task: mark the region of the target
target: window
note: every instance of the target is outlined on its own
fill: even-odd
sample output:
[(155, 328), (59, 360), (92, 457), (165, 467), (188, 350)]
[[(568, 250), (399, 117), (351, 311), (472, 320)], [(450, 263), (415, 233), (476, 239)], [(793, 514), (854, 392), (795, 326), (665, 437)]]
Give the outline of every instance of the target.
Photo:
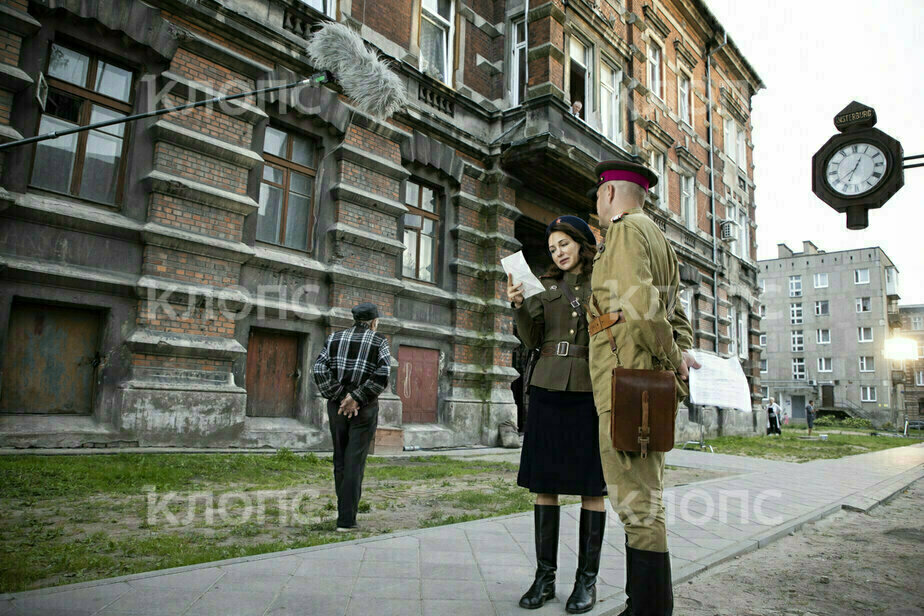
[(336, 7), (335, 0), (302, 0), (302, 2), (329, 17), (336, 18)]
[(814, 306), (814, 312), (815, 316), (829, 316), (829, 300), (822, 300), (820, 301), (815, 301)]
[(422, 0), (422, 6), (420, 27), (421, 71), (430, 75), (446, 84), (451, 86), (450, 72), (452, 64), (453, 18), (453, 0)]
[(666, 158), (664, 153), (656, 150), (651, 152), (650, 160), (652, 169), (658, 176), (658, 183), (653, 189), (654, 194), (658, 197), (658, 205), (662, 208), (667, 209), (668, 205), (668, 200), (666, 168)]
[(684, 221), (688, 229), (696, 231), (697, 227), (697, 216), (696, 205), (695, 184), (693, 176), (682, 175), (680, 179), (681, 183), (681, 210)]
[(648, 83), (648, 87), (655, 96), (663, 101), (662, 58), (662, 49), (655, 43), (649, 41), (648, 48), (648, 65), (647, 69)]
[(767, 334), (763, 333), (759, 335), (759, 345), (763, 347), (766, 347), (767, 343)]
[(856, 299), (856, 313), (871, 312), (871, 297), (862, 297)]
[(791, 324), (803, 324), (803, 311), (801, 303), (794, 303), (790, 305), (790, 314)]
[(769, 397), (769, 387), (767, 386), (761, 386), (761, 393), (762, 399), (768, 399)]
[(764, 317), (766, 317), (767, 312), (767, 308), (766, 305), (760, 305), (759, 308), (759, 316)]
[(924, 316), (911, 316), (911, 330), (924, 330)]
[(861, 386), (860, 389), (861, 402), (876, 402), (877, 400), (876, 387), (872, 386)]
[(791, 350), (794, 352), (802, 352), (804, 349), (804, 339), (803, 330), (795, 330), (791, 332)]
[(692, 117), (692, 92), (690, 76), (680, 71), (678, 78), (678, 111), (680, 120), (688, 125), (692, 126), (693, 122)]
[(918, 347), (917, 359), (924, 359), (924, 343), (920, 343), (919, 342)]
[(815, 273), (814, 276), (814, 288), (826, 288), (829, 286), (827, 273)]
[(795, 276), (789, 276), (789, 297), (802, 297), (802, 278), (800, 274)]
[(795, 380), (805, 380), (806, 376), (805, 366), (805, 362), (804, 358), (792, 358), (792, 378)]
[(735, 162), (736, 154), (736, 135), (737, 133), (736, 124), (734, 120), (730, 118), (725, 118), (723, 136), (724, 152), (731, 162)]
[(816, 332), (816, 342), (819, 344), (831, 344), (831, 336), (830, 329), (817, 329)]
[(924, 386), (924, 370), (919, 370), (915, 372), (915, 385), (921, 387), (919, 386)]
[(768, 371), (768, 360), (766, 359), (761, 359), (760, 362), (760, 372), (763, 373), (767, 373)]
[(869, 342), (873, 341), (873, 331), (871, 327), (859, 327), (858, 330), (858, 342)]
[(759, 288), (761, 292), (765, 292), (765, 280), (760, 280), (758, 284)]
[(427, 186), (410, 181), (406, 185), (405, 203), (408, 208), (408, 213), (404, 215), (404, 241), (405, 247), (402, 272), (404, 277), (413, 278), (426, 282), (436, 283), (436, 268), (438, 248), (439, 208), (441, 197), (439, 192)]
[(515, 106), (520, 105), (525, 100), (526, 78), (526, 28), (525, 19), (521, 19), (512, 22), (513, 35), (512, 40), (510, 65), (511, 69), (511, 86), (512, 104)]
[[(45, 110), (41, 117), (38, 133), (43, 134), (126, 117), (132, 112), (133, 73), (93, 54), (84, 53), (55, 43), (51, 47), (47, 70), (49, 88)], [(32, 186), (113, 205), (120, 202), (123, 186), (128, 124), (115, 124), (104, 128), (72, 134), (36, 144), (31, 177)]]
[(872, 356), (860, 356), (859, 359), (859, 368), (860, 372), (875, 372), (875, 358)]
[(747, 165), (746, 142), (746, 135), (744, 127), (736, 125), (736, 160), (738, 167), (744, 169)]
[(738, 256), (747, 260), (751, 260), (750, 227), (748, 219), (747, 208), (742, 205), (739, 209), (738, 227), (739, 239), (739, 250), (740, 254)]
[(263, 181), (260, 185), (260, 208), (257, 212), (257, 240), (300, 250), (309, 250), (308, 241), (311, 231), (312, 197), (314, 193), (314, 181), (317, 153), (317, 147), (313, 140), (268, 126), (263, 143)]
[(855, 284), (869, 284), (869, 269), (856, 269), (855, 272)]
[(833, 372), (833, 365), (832, 358), (828, 357), (822, 357), (817, 359), (817, 368), (818, 372)]
[(738, 311), (737, 329), (738, 327), (738, 356), (743, 359), (748, 359), (748, 342), (749, 341), (747, 324), (748, 312), (745, 308)]
[(600, 91), (600, 110), (602, 135), (615, 142), (621, 137), (620, 108), (620, 93), (621, 71), (604, 63), (601, 66)]
[(693, 320), (693, 315), (691, 311), (693, 292), (693, 287), (688, 288), (683, 288), (679, 290), (678, 295), (684, 313), (688, 319)]
[(577, 116), (586, 122), (591, 107), (593, 76), (591, 75), (592, 57), (591, 48), (573, 35), (570, 39), (570, 99), (572, 103), (581, 102), (582, 107)]

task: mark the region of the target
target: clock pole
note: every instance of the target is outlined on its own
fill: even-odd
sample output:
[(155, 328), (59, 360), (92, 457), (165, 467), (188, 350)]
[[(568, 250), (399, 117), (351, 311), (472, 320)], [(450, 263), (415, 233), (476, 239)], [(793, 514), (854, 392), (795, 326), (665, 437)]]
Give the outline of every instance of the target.
[[(905, 157), (904, 156), (903, 161), (914, 160), (924, 158), (924, 154), (920, 155), (917, 155)], [(924, 163), (918, 163), (911, 165), (904, 165), (903, 168), (906, 169), (921, 167), (924, 167)]]

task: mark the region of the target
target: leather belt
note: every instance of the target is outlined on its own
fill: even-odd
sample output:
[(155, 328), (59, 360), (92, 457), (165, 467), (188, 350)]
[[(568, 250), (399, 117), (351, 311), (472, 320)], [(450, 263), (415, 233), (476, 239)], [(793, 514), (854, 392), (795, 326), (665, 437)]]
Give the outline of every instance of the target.
[(545, 343), (541, 348), (541, 357), (555, 356), (585, 358), (589, 358), (589, 347), (585, 346), (577, 345), (572, 344), (566, 341)]
[(593, 319), (588, 325), (588, 331), (591, 336), (611, 327), (616, 324), (625, 322), (621, 312), (611, 312), (602, 314), (598, 317)]

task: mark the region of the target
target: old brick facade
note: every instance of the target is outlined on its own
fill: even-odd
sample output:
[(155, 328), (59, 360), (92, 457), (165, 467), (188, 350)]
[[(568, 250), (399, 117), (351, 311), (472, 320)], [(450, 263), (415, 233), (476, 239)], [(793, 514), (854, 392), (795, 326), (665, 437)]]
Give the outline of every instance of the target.
[[(394, 358), (392, 387), (381, 398), (380, 424), (404, 427), (405, 444), (429, 447), (497, 443), (499, 425), (515, 418), (513, 354), (517, 349), (499, 259), (521, 248), (537, 270), (547, 266), (541, 229), (558, 214), (573, 213), (595, 222), (593, 208), (584, 196), (596, 159), (641, 159), (658, 167), (664, 192), (651, 196), (649, 212), (673, 242), (683, 264), (684, 297), (701, 350), (738, 354), (759, 400), (756, 252), (750, 101), (763, 84), (701, 0), (561, 2), (485, 1), (256, 0), (132, 2), (128, 0), (3, 0), (0, 30), (0, 142), (67, 127), (297, 80), (312, 73), (303, 50), (312, 27), (328, 18), (347, 23), (382, 53), (407, 84), (411, 105), (386, 122), (361, 114), (337, 88), (300, 88), (135, 121), (114, 132), (97, 131), (0, 152), (0, 366), (0, 445), (152, 445), (329, 447), (324, 409), (309, 373), (325, 335), (350, 323), (349, 308), (362, 300), (378, 303)], [(694, 417), (711, 432), (748, 432), (760, 423), (745, 413), (705, 408)], [(683, 410), (677, 438), (700, 435)], [(36, 98), (40, 74), (50, 91), (43, 110)], [(568, 113), (573, 99), (584, 98), (581, 118)]]

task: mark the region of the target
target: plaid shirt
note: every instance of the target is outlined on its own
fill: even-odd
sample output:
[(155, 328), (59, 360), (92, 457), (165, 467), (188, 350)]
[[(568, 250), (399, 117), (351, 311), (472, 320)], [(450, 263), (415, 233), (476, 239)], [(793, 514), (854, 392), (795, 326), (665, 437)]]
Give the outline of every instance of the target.
[(349, 329), (336, 332), (328, 337), (320, 354), (313, 367), (313, 375), (321, 394), (325, 398), (337, 401), (344, 399), (349, 393), (360, 406), (372, 403), (387, 386), (390, 374), (390, 349), (386, 339), (366, 326), (355, 326)]

